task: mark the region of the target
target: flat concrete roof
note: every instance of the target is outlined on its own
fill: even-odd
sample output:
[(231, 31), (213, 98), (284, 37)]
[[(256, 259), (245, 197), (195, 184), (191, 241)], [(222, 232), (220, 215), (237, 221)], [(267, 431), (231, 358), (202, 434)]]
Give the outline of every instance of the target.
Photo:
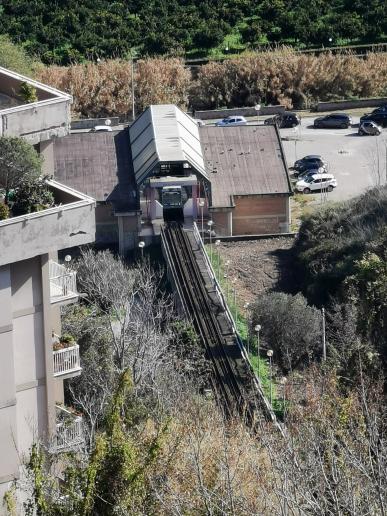
[(128, 128), (120, 131), (77, 133), (55, 140), (54, 151), (54, 175), (56, 180), (88, 195), (100, 202), (104, 201), (111, 202), (117, 212), (135, 211), (139, 208), (139, 204), (130, 151)]
[(244, 195), (291, 194), (292, 191), (286, 163), (278, 131), (275, 126), (248, 125), (229, 127), (201, 126), (199, 131), (206, 171), (211, 182), (212, 202), (211, 207), (227, 207), (234, 206), (232, 196)]

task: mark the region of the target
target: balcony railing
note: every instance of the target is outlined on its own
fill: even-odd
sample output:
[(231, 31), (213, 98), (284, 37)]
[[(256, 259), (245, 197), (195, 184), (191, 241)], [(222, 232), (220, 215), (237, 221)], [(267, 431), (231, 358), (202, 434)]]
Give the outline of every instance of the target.
[(53, 351), (53, 365), (54, 377), (62, 377), (69, 378), (80, 375), (81, 370), (80, 361), (79, 346), (78, 344), (74, 344), (73, 346)]
[(69, 451), (77, 448), (82, 445), (83, 445), (84, 441), (83, 427), (82, 416), (73, 414), (70, 410), (60, 406), (56, 406), (57, 413), (56, 436), (56, 440), (55, 447), (56, 451)]
[(50, 260), (49, 268), (50, 280), (50, 289), (51, 303), (53, 304), (60, 303), (64, 304), (78, 301), (78, 295), (76, 284), (76, 272), (68, 269), (64, 266)]

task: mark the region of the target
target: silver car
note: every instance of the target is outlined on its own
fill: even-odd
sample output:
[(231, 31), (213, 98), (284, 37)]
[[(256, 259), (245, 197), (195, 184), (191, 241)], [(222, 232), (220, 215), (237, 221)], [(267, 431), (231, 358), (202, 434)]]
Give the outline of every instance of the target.
[(360, 124), (358, 132), (359, 135), (374, 135), (379, 136), (382, 132), (382, 128), (372, 121), (365, 121)]

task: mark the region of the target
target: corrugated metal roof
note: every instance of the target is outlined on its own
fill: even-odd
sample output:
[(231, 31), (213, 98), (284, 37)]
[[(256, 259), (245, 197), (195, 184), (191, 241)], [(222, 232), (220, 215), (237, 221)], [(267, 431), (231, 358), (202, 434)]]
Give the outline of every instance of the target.
[(288, 194), (292, 192), (285, 159), (277, 130), (274, 126), (245, 125), (247, 126), (224, 127), (204, 126), (200, 128), (200, 137), (207, 174), (211, 182), (212, 202), (212, 207), (227, 207), (232, 206), (232, 195)]
[(115, 210), (121, 212), (139, 210), (139, 204), (131, 161), (128, 129), (120, 131), (93, 133), (77, 133), (55, 140), (54, 151), (54, 177), (60, 182), (93, 197), (98, 201), (107, 201), (113, 204)]
[(198, 127), (194, 120), (174, 105), (153, 105), (146, 109), (136, 121), (130, 127), (130, 138), (133, 160), (133, 166), (137, 184), (139, 185), (150, 175), (158, 163), (187, 162), (200, 174), (207, 178), (200, 143)]

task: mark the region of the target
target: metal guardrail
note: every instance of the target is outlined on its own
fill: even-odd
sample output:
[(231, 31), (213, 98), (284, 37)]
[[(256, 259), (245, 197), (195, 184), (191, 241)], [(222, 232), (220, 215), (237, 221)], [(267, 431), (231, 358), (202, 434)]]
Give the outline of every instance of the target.
[(53, 366), (54, 376), (57, 377), (77, 372), (81, 370), (80, 362), (79, 345), (75, 344), (73, 346), (58, 350), (53, 350)]
[(56, 424), (56, 441), (55, 445), (56, 451), (70, 450), (76, 447), (81, 446), (84, 442), (83, 425), (82, 416), (76, 416), (70, 411), (60, 406), (55, 406), (62, 420)]

